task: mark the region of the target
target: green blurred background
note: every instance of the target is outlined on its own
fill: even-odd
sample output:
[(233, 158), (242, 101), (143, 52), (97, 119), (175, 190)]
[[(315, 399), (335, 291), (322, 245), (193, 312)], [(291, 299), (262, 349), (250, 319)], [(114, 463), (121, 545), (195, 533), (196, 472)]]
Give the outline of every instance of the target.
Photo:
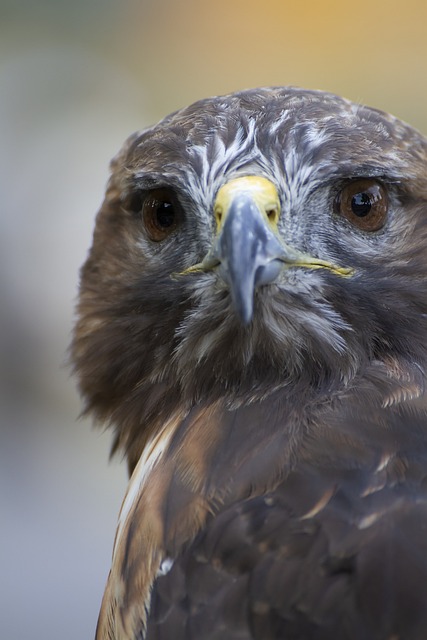
[(0, 458), (0, 636), (1, 640), (43, 639), (80, 640), (92, 637), (109, 564), (117, 514), (126, 484), (125, 466), (118, 461), (108, 464), (110, 435), (91, 430), (89, 421), (77, 421), (81, 405), (65, 362), (72, 324), (79, 269), (90, 244), (94, 216), (102, 198), (110, 159), (130, 132), (148, 125), (169, 112), (205, 96), (261, 85), (296, 85), (329, 90), (395, 113), (427, 133), (427, 0), (298, 1), (204, 0), (73, 0), (0, 0), (0, 351), (0, 393), (1, 411)]

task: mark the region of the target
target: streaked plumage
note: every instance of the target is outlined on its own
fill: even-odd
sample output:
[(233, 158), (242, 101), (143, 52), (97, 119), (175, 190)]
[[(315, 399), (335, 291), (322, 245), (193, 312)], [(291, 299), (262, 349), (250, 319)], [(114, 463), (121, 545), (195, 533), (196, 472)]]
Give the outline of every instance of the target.
[(115, 428), (115, 449), (125, 452), (132, 475), (119, 520), (112, 565), (97, 627), (98, 640), (166, 639), (422, 640), (427, 626), (427, 417), (423, 401), (427, 352), (427, 141), (418, 132), (391, 116), (322, 92), (280, 88), (253, 90), (201, 101), (130, 138), (112, 164), (112, 174), (103, 206), (98, 214), (91, 253), (84, 267), (72, 356), (89, 413)]

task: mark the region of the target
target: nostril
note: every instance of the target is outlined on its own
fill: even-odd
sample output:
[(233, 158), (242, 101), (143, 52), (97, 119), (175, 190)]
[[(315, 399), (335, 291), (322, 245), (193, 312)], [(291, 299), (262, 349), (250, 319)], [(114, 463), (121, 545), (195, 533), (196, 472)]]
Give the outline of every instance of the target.
[(218, 230), (220, 227), (222, 222), (223, 212), (222, 207), (218, 206), (214, 208), (216, 209), (215, 210), (214, 213), (217, 226)]
[(271, 206), (266, 209), (266, 214), (270, 224), (277, 224), (279, 216), (278, 208), (275, 206)]

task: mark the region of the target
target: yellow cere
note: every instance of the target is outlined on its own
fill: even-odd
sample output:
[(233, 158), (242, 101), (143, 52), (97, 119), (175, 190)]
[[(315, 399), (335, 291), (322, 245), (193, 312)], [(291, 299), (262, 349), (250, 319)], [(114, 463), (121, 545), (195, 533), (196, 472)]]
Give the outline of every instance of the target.
[(219, 189), (214, 206), (214, 213), (217, 225), (217, 232), (221, 229), (228, 211), (235, 198), (242, 194), (249, 195), (258, 207), (260, 212), (265, 218), (267, 222), (273, 230), (277, 230), (277, 226), (280, 213), (280, 202), (276, 187), (270, 180), (260, 176), (245, 176), (230, 180)]

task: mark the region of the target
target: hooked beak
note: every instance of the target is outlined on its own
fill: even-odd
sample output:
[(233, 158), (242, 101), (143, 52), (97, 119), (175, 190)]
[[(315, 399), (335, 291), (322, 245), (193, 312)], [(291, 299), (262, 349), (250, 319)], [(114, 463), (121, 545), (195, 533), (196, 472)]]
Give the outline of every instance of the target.
[(219, 189), (214, 206), (214, 211), (217, 227), (215, 240), (211, 249), (201, 263), (193, 266), (183, 272), (184, 274), (215, 269), (229, 287), (233, 305), (242, 323), (246, 326), (252, 320), (254, 292), (257, 287), (273, 282), (283, 269), (297, 266), (312, 269), (322, 268), (344, 277), (351, 275), (352, 270), (323, 261), (298, 251), (287, 245), (282, 241), (277, 228), (280, 215), (280, 202), (276, 188), (268, 179), (258, 176), (247, 176), (231, 180)]

